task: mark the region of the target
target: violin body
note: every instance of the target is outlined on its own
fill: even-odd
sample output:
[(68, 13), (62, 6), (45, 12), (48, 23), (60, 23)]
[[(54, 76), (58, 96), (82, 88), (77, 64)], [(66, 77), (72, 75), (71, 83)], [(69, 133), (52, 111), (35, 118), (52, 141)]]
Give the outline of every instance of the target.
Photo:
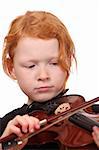
[[(43, 120), (47, 118), (47, 124), (41, 127), (40, 132), (39, 130), (32, 135), (33, 136), (27, 137), (25, 134), (25, 138), (26, 137), (29, 139), (27, 145), (40, 145), (51, 142), (56, 142), (59, 144), (60, 148), (60, 150), (65, 150), (67, 147), (67, 150), (97, 150), (99, 149), (94, 142), (90, 132), (78, 126), (71, 122), (69, 119), (70, 118), (74, 115), (79, 112), (79, 109), (77, 108), (84, 108), (81, 106), (86, 103), (84, 97), (79, 95), (68, 95), (60, 97), (59, 98), (54, 101), (56, 101), (55, 105), (52, 103), (52, 104), (51, 108), (54, 105), (55, 106), (54, 109), (52, 110), (54, 110), (52, 114), (49, 114), (45, 111), (39, 110), (35, 110), (32, 112), (28, 114), (41, 120)], [(93, 113), (91, 109), (84, 109), (83, 112), (87, 112), (87, 116), (89, 112), (94, 119), (95, 118)], [(8, 140), (7, 141), (7, 137), (2, 139), (0, 141), (2, 143), (7, 144), (10, 140)], [(11, 135), (8, 139), (11, 137), (11, 142), (12, 142), (13, 144), (12, 139), (14, 139), (16, 143), (16, 136)], [(97, 97), (95, 101), (99, 101), (99, 97), (98, 99)], [(99, 118), (99, 114), (98, 117), (96, 118)], [(82, 112), (82, 109), (81, 110)], [(87, 122), (86, 123), (87, 125)], [(90, 124), (89, 125), (90, 127)], [(24, 140), (24, 137), (23, 138)]]
[[(65, 120), (54, 125), (50, 128), (43, 132), (37, 135), (33, 138), (29, 139), (28, 145), (29, 144), (34, 143), (34, 145), (37, 144), (44, 144), (44, 143), (53, 141), (53, 140), (57, 142), (61, 145), (61, 148), (59, 149), (65, 150), (65, 147), (68, 147), (68, 149), (73, 150), (99, 150), (94, 142), (90, 132), (79, 127), (70, 122), (67, 118), (66, 120)], [(74, 108), (81, 105), (81, 104), (85, 102), (85, 99), (81, 96), (78, 95), (72, 96), (68, 95), (70, 96), (62, 97), (61, 103), (69, 103), (70, 105), (70, 109)], [(34, 112), (33, 115), (34, 116), (40, 119), (44, 119), (48, 117), (46, 113), (45, 113), (40, 116), (36, 113), (38, 112)], [(99, 120), (99, 114), (98, 116), (91, 113), (93, 112), (92, 111), (91, 107), (87, 109), (85, 109), (85, 112), (90, 113), (93, 117), (93, 118), (97, 117)], [(65, 146), (62, 146), (63, 145)]]
[(30, 138), (28, 142), (28, 145), (34, 145), (43, 144), (51, 142), (53, 142), (53, 141), (58, 143), (59, 144), (61, 148), (59, 149), (64, 150), (65, 150), (66, 147), (71, 150), (98, 150), (98, 149), (95, 143), (94, 143), (92, 138), (91, 135), (78, 127), (69, 122), (67, 122), (65, 123), (67, 124), (63, 123), (59, 126), (54, 126), (48, 129), (48, 130), (41, 133), (35, 136), (33, 137), (35, 138)]

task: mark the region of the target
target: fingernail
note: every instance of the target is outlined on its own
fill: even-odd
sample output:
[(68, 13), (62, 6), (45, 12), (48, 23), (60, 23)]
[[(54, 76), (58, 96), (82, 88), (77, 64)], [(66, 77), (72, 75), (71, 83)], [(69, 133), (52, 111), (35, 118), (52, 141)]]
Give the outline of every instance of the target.
[(24, 133), (27, 133), (27, 129), (26, 130), (25, 128)]
[(35, 131), (33, 130), (32, 128), (30, 131), (31, 133)]

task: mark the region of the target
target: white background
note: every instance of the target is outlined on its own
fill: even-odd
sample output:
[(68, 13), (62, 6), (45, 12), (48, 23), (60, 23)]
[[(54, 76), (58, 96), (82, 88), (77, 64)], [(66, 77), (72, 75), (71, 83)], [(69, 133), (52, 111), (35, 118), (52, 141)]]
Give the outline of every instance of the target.
[(98, 0), (7, 0), (1, 0), (0, 3), (0, 117), (7, 113), (15, 108), (22, 106), (27, 101), (27, 97), (22, 93), (18, 86), (16, 82), (12, 81), (9, 77), (6, 76), (2, 69), (2, 61), (1, 63), (2, 55), (3, 40), (8, 30), (8, 26), (9, 28), (10, 23), (15, 17), (24, 13), (28, 10), (44, 10), (49, 11), (53, 13), (59, 17), (61, 19), (68, 29), (71, 36), (75, 44), (76, 50), (76, 54), (78, 65), (77, 71), (76, 68), (72, 69), (70, 78), (69, 78), (67, 86), (70, 89), (68, 93), (72, 93), (79, 94), (83, 95), (87, 101), (99, 96), (99, 41), (98, 43), (99, 37), (99, 15), (98, 9), (99, 11), (99, 5)]

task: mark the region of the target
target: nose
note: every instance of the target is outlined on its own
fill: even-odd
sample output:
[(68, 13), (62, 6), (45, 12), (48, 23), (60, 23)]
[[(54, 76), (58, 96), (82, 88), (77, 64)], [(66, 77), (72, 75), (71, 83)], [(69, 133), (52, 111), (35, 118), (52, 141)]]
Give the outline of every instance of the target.
[(46, 67), (41, 67), (39, 68), (38, 77), (39, 82), (40, 81), (44, 81), (49, 79), (49, 73)]

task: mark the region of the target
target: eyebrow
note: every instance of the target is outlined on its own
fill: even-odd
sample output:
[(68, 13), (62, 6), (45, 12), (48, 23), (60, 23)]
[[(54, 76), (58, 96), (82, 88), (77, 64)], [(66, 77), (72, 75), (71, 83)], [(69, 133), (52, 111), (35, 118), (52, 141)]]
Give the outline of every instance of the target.
[[(40, 60), (38, 59), (39, 60), (33, 59), (29, 59), (31, 60), (26, 60), (26, 62), (38, 62)], [(52, 57), (50, 58), (46, 58), (47, 61), (50, 61), (54, 59), (58, 59), (58, 57)]]

